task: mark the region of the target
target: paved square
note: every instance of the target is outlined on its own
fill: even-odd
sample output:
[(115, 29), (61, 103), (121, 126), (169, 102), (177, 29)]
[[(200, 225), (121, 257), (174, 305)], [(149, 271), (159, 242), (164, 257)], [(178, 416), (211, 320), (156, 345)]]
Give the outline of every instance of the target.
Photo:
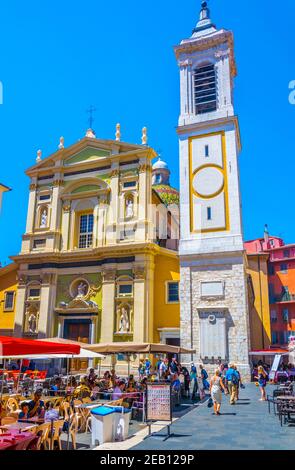
[[(207, 404), (203, 404), (191, 411), (175, 422), (171, 427), (171, 432), (177, 434), (163, 443), (163, 438), (150, 437), (132, 449), (136, 450), (241, 450), (295, 450), (295, 426), (285, 426), (281, 427), (278, 417), (268, 413), (268, 403), (259, 401), (260, 395), (259, 389), (253, 384), (247, 384), (245, 390), (241, 390), (240, 399), (236, 405), (230, 406), (228, 396), (224, 396), (221, 411), (221, 416), (214, 416), (212, 409), (207, 408)], [(267, 393), (272, 396), (273, 386), (267, 386)], [(167, 430), (163, 430), (158, 433), (164, 435)]]

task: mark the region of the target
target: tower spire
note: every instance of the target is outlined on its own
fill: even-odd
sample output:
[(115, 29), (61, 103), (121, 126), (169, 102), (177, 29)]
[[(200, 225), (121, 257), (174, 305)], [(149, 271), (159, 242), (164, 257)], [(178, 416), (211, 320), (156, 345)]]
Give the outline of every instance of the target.
[(200, 16), (195, 28), (194, 27), (193, 34), (194, 34), (212, 27), (215, 28), (210, 17), (210, 11), (208, 7), (208, 2), (206, 1), (202, 1), (201, 6)]

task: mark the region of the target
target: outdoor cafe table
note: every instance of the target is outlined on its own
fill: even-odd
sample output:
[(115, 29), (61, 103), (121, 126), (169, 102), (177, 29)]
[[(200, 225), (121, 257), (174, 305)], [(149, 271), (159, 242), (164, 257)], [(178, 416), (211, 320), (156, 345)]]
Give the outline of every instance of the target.
[[(32, 430), (38, 426), (40, 424), (36, 422), (35, 423), (25, 422), (16, 422), (14, 423), (3, 425), (0, 426), (0, 429), (11, 432), (14, 431), (18, 432), (23, 431), (28, 431)], [(0, 436), (1, 438), (1, 433)]]
[(30, 432), (26, 432), (24, 431), (20, 432), (16, 429), (11, 429), (10, 431), (4, 434), (0, 435), (0, 450), (26, 450), (29, 445), (32, 441), (37, 440), (36, 435)]
[(277, 396), (276, 399), (278, 400), (291, 401), (295, 401), (295, 396), (288, 395), (285, 395), (281, 396)]

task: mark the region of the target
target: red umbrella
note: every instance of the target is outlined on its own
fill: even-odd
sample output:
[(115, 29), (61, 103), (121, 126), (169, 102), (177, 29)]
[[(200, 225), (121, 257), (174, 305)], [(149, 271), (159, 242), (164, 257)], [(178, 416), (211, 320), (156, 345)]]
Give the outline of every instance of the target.
[(34, 355), (38, 354), (42, 355), (49, 354), (80, 354), (80, 346), (77, 344), (71, 344), (48, 342), (44, 341), (32, 340), (10, 337), (0, 336), (0, 357), (6, 356), (7, 357), (20, 355), (18, 356)]

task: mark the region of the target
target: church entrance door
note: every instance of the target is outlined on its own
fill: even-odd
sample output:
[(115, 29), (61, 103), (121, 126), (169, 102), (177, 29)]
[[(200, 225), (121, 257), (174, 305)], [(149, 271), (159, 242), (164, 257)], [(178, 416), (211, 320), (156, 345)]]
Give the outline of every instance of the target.
[[(180, 346), (180, 338), (166, 338), (166, 343), (167, 345), (176, 346)], [(170, 354), (170, 352), (167, 356), (170, 363), (172, 359), (173, 356), (174, 358), (175, 354)], [(177, 356), (177, 360), (179, 359), (179, 355), (175, 355)]]
[[(66, 319), (64, 323), (64, 338), (85, 343), (89, 343), (90, 339), (90, 330), (91, 320), (85, 319), (86, 320), (80, 319), (74, 320), (70, 319)], [(70, 364), (71, 370), (75, 371), (86, 370), (88, 366), (88, 360), (83, 358), (84, 359), (71, 359)]]

